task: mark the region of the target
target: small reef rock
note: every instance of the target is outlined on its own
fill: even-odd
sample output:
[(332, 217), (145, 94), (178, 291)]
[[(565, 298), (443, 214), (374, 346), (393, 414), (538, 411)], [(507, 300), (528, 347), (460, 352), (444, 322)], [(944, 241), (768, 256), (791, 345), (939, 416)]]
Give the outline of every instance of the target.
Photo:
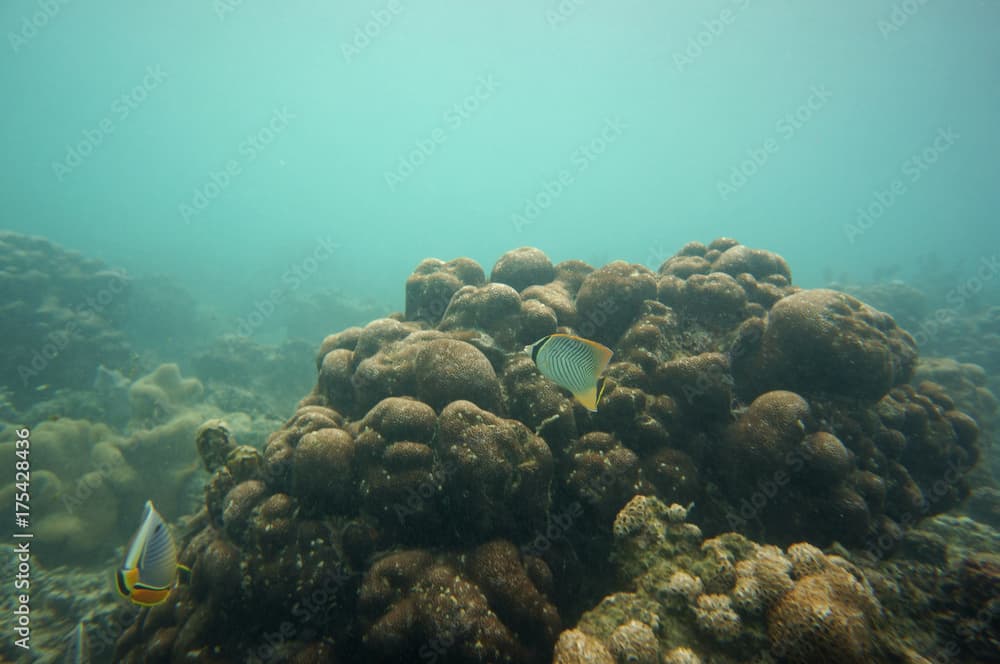
[[(968, 493), (966, 474), (979, 457), (978, 427), (935, 382), (910, 383), (917, 359), (914, 341), (892, 318), (845, 294), (793, 287), (789, 265), (778, 255), (722, 238), (685, 246), (656, 270), (619, 260), (596, 269), (578, 260), (553, 264), (536, 248), (520, 248), (501, 256), (489, 274), (469, 258), (421, 261), (405, 285), (406, 311), (327, 335), (316, 357), (317, 381), (282, 427), (272, 433), (262, 453), (237, 445), (219, 423), (206, 423), (198, 435), (203, 467), (212, 471), (198, 525), (181, 543), (180, 561), (192, 567), (192, 583), (178, 587), (167, 604), (142, 612), (117, 643), (116, 661), (366, 661), (511, 662), (920, 661), (902, 636), (886, 627), (886, 607), (867, 571), (842, 553), (824, 554), (822, 546), (868, 551), (872, 568), (907, 550), (907, 536), (922, 518), (956, 506)], [(615, 352), (598, 412), (590, 413), (539, 373), (522, 347), (553, 331), (577, 334), (608, 344)], [(957, 625), (980, 598), (954, 591)], [(980, 560), (960, 581), (992, 569)]]

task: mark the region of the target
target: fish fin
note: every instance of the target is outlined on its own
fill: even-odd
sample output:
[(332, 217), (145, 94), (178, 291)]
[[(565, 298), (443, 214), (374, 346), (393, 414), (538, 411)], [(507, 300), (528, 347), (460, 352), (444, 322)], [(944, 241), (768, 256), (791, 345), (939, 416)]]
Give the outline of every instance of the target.
[(170, 593), (170, 588), (165, 589), (155, 588), (140, 588), (135, 591), (129, 599), (134, 603), (141, 606), (150, 607), (160, 604), (166, 600)]
[(594, 386), (582, 392), (574, 393), (574, 398), (591, 412), (597, 412), (597, 407), (600, 400), (607, 385), (607, 381), (604, 377), (600, 377)]
[(597, 383), (596, 388), (596, 392), (595, 409), (596, 411), (596, 404), (599, 403), (608, 384), (607, 378), (603, 377), (599, 377)]
[(582, 392), (574, 393), (574, 398), (591, 412), (596, 412), (597, 408), (598, 394), (597, 385), (595, 385)]
[(177, 563), (178, 575), (178, 580), (180, 583), (182, 581), (186, 584), (190, 584), (192, 572), (190, 567), (181, 563)]

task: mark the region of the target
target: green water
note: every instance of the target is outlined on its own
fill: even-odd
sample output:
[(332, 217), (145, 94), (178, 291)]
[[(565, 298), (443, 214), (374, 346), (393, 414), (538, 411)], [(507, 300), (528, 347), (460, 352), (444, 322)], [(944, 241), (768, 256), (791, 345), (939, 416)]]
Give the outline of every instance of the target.
[(656, 267), (686, 242), (726, 235), (785, 255), (799, 284), (818, 286), (829, 273), (862, 279), (891, 264), (912, 275), (916, 257), (932, 252), (963, 276), (997, 249), (1000, 190), (995, 185), (1000, 99), (1000, 6), (989, 2), (888, 1), (832, 3), (599, 1), (481, 3), (401, 0), (350, 3), (217, 1), (159, 3), (17, 0), (0, 7), (4, 164), (0, 176), (5, 228), (39, 234), (137, 274), (169, 274), (207, 303), (263, 298), (293, 268), (314, 257), (300, 288), (337, 288), (399, 308), (402, 282), (420, 258), (468, 255), (488, 266), (513, 246), (538, 245), (554, 259), (581, 258), (598, 264), (618, 257)]

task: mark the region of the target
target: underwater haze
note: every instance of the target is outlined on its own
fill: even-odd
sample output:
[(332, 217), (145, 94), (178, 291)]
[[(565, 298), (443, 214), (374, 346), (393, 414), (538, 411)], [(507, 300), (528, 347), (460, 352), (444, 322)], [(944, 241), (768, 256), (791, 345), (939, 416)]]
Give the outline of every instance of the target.
[(791, 262), (796, 282), (816, 286), (826, 270), (865, 277), (881, 266), (910, 268), (914, 257), (934, 251), (951, 265), (973, 268), (997, 244), (1000, 191), (995, 185), (1000, 99), (1000, 9), (995, 3), (918, 0), (840, 3), (523, 1), (495, 4), (448, 2), (261, 3), (248, 0), (152, 3), (48, 1), (8, 1), (0, 11), (4, 46), (0, 75), (7, 98), (2, 126), (6, 154), (1, 183), (7, 228), (43, 236), (136, 274), (171, 274), (204, 300), (223, 303), (262, 296), (325, 240), (338, 248), (332, 260), (322, 261), (309, 287), (336, 285), (394, 308), (401, 306), (400, 282), (422, 258), (469, 256), (487, 265), (512, 246), (535, 245), (557, 260), (575, 257), (599, 264), (619, 258), (656, 267), (683, 244), (724, 235), (781, 253)]
[(10, 520), (9, 556), (0, 556), (0, 663), (337, 662), (452, 664), (738, 664), (1000, 664), (1000, 186), (1000, 4), (994, 0), (851, 0), (835, 3), (748, 0), (270, 1), (5, 0), (0, 7), (0, 88), (3, 92), (0, 245), (0, 463), (0, 507)]

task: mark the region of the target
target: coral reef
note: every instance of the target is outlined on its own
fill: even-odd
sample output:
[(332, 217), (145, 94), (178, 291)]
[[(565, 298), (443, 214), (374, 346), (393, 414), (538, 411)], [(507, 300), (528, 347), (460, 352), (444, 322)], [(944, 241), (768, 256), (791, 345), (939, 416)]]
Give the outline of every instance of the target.
[[(64, 418), (43, 421), (31, 429), (33, 530), (35, 555), (46, 561), (97, 562), (126, 542), (135, 529), (134, 520), (144, 502), (150, 498), (169, 519), (188, 513), (196, 504), (204, 478), (198, 465), (195, 438), (202, 447), (210, 429), (221, 432), (234, 449), (236, 435), (247, 442), (260, 441), (276, 421), (240, 413), (226, 413), (226, 421), (215, 419), (224, 414), (215, 407), (202, 402), (203, 387), (197, 379), (183, 377), (175, 364), (165, 364), (128, 386), (131, 417), (126, 434), (91, 420)], [(3, 504), (11, 506), (16, 488), (13, 481), (0, 489)], [(0, 442), (0, 452), (13, 457), (14, 440)], [(232, 450), (209, 452), (206, 448), (205, 456), (212, 465), (220, 463), (217, 457)], [(213, 419), (200, 433), (198, 427), (208, 419)]]
[(466, 257), (446, 262), (436, 259), (427, 259), (420, 263), (406, 282), (405, 295), (405, 310), (407, 320), (420, 321), (433, 325), (440, 321), (454, 293), (464, 286), (482, 286), (485, 282), (485, 274), (478, 264)]
[(101, 262), (61, 248), (44, 239), (10, 232), (0, 232), (0, 300), (3, 304), (0, 319), (0, 336), (4, 341), (4, 351), (0, 356), (0, 374), (5, 382), (0, 387), (16, 410), (24, 409), (37, 399), (36, 390), (46, 386), (81, 389), (91, 387), (98, 365), (129, 372), (135, 359), (121, 328), (127, 309), (131, 281), (124, 272), (111, 270)]
[(405, 551), (386, 557), (372, 566), (360, 588), (359, 608), (365, 618), (364, 637), (374, 661), (409, 661), (433, 653), (447, 660), (506, 662), (544, 661), (540, 656), (548, 653), (559, 630), (559, 619), (555, 608), (537, 588), (513, 543), (496, 539), (474, 549), (462, 566), (425, 551)]
[(129, 391), (132, 420), (144, 428), (166, 422), (175, 417), (181, 412), (197, 402), (202, 397), (204, 390), (200, 381), (193, 378), (182, 378), (178, 365), (171, 363), (161, 365), (150, 374), (142, 377), (133, 383)]
[[(203, 467), (212, 471), (197, 527), (182, 542), (181, 561), (193, 566), (192, 585), (178, 590), (170, 610), (146, 611), (118, 642), (121, 661), (208, 656), (223, 661), (325, 657), (342, 661), (542, 662), (611, 661), (746, 661), (758, 656), (805, 662), (830, 660), (834, 643), (853, 661), (905, 661), (908, 652), (897, 634), (883, 625), (874, 586), (856, 563), (818, 549), (840, 543), (888, 560), (894, 553), (933, 552), (932, 538), (908, 534), (921, 519), (957, 505), (968, 493), (966, 475), (980, 455), (979, 427), (938, 383), (909, 384), (917, 358), (913, 340), (892, 318), (845, 294), (792, 287), (789, 267), (781, 257), (722, 237), (707, 245), (692, 242), (656, 270), (618, 260), (596, 269), (577, 260), (553, 264), (538, 249), (522, 248), (501, 256), (490, 275), (468, 258), (422, 261), (406, 283), (406, 310), (324, 337), (316, 357), (317, 381), (260, 453), (237, 444), (222, 424), (210, 421), (197, 435)], [(615, 350), (599, 411), (591, 414), (538, 372), (522, 346), (553, 331), (582, 334)], [(177, 381), (154, 380), (168, 394)], [(559, 630), (583, 612), (574, 629)], [(604, 574), (610, 554), (616, 574)]]
[(207, 397), (224, 411), (262, 412), (272, 417), (281, 418), (293, 409), (300, 395), (308, 391), (314, 378), (308, 368), (314, 355), (314, 344), (290, 339), (276, 346), (262, 345), (245, 336), (225, 335), (215, 339), (211, 344), (193, 355), (192, 364), (195, 373), (205, 386)]
[[(81, 623), (89, 645), (91, 662), (98, 664), (111, 662), (116, 639), (135, 619), (139, 608), (121, 602), (106, 574), (73, 566), (48, 567), (34, 558), (31, 563), (30, 584), (30, 650), (26, 651), (14, 643), (15, 638), (7, 639), (0, 645), (0, 660), (7, 662), (62, 662), (67, 661), (67, 646), (73, 631)], [(11, 592), (0, 595), (0, 609), (9, 615), (14, 615), (17, 595)], [(0, 564), (0, 572), (13, 580), (17, 572), (17, 556), (8, 556)], [(119, 562), (106, 560), (102, 572)]]
[[(984, 368), (990, 376), (997, 376), (1000, 371), (1000, 335), (997, 331), (1000, 318), (1000, 306), (996, 305), (996, 289), (960, 289), (951, 287), (961, 285), (965, 280), (960, 274), (925, 275), (916, 286), (897, 280), (885, 283), (874, 283), (861, 286), (843, 286), (843, 290), (893, 316), (899, 324), (912, 333), (918, 344), (922, 356), (952, 358), (959, 362), (978, 365)], [(991, 387), (996, 390), (1000, 384), (995, 381)]]
[(913, 372), (917, 354), (914, 339), (897, 327), (891, 316), (878, 311), (850, 296), (836, 291), (818, 289), (794, 293), (778, 301), (770, 310), (757, 346), (739, 358), (734, 367), (738, 385), (745, 396), (754, 396), (768, 390), (785, 388), (810, 396), (832, 395), (876, 401), (891, 388), (909, 380)]
[[(639, 652), (663, 652), (667, 661), (767, 661), (768, 657), (790, 662), (899, 662), (907, 653), (891, 625), (882, 622), (883, 608), (865, 574), (859, 567), (838, 555), (829, 555), (807, 543), (794, 544), (785, 551), (772, 545), (758, 545), (733, 532), (705, 540), (697, 526), (669, 518), (670, 509), (656, 498), (637, 496), (620, 512), (615, 522), (614, 562), (625, 591), (608, 597), (581, 618), (575, 629), (564, 632), (559, 641), (576, 632), (575, 641), (617, 653), (622, 631), (641, 633)], [(634, 627), (645, 616), (645, 629)], [(617, 662), (638, 661), (618, 656)]]

